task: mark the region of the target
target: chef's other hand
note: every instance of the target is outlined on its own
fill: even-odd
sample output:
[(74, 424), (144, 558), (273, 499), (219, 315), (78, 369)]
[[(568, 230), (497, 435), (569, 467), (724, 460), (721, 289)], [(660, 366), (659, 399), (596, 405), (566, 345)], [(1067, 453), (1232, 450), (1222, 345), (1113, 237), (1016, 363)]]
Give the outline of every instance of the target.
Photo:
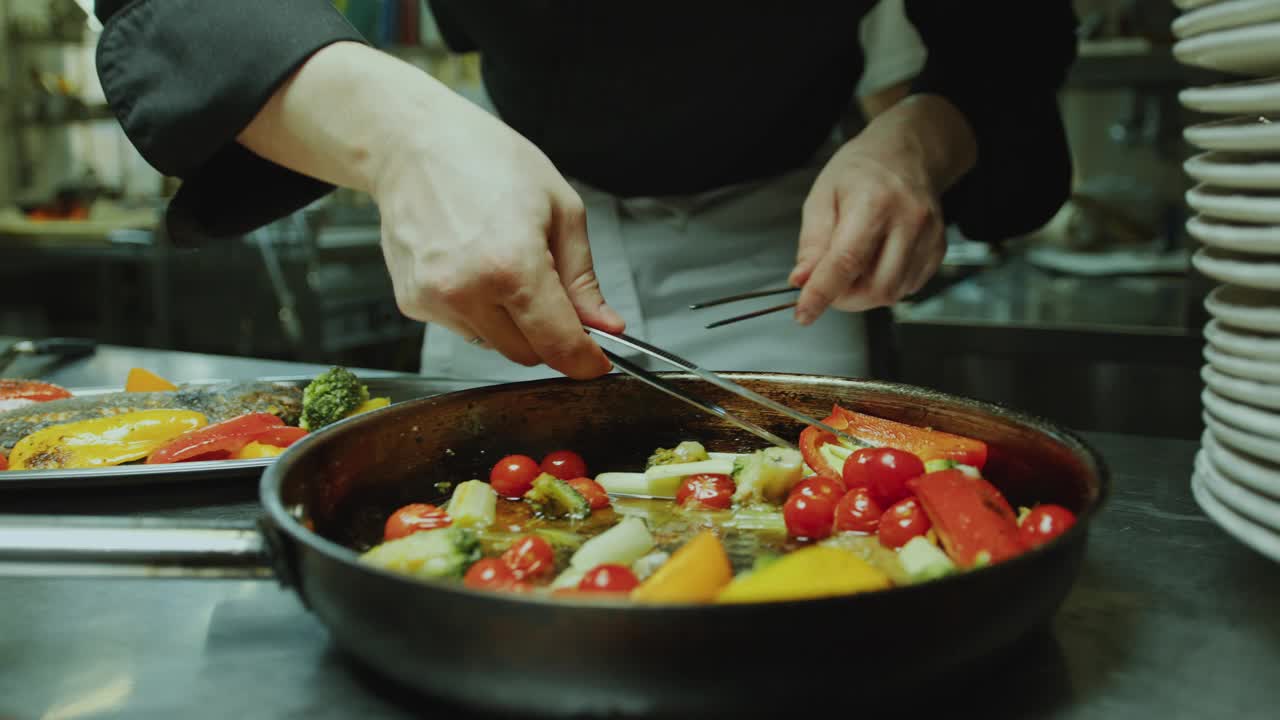
[(974, 138), (965, 119), (950, 102), (932, 95), (911, 96), (873, 119), (866, 128), (834, 154), (819, 175), (804, 204), (796, 264), (788, 281), (802, 289), (795, 310), (798, 323), (811, 324), (830, 306), (843, 311), (858, 311), (893, 303), (921, 289), (938, 269), (947, 249), (939, 198), (945, 190), (973, 165), (976, 153)]
[(469, 340), (476, 338), (521, 365), (545, 364), (566, 376), (584, 380), (609, 372), (612, 364), (583, 329), (583, 324), (614, 332), (623, 330), (623, 319), (605, 303), (593, 269), (582, 200), (538, 148), (500, 121), (416, 67), (358, 43), (334, 43), (315, 53), (268, 101), (238, 139), (251, 150), (278, 163), (336, 184), (369, 192), (378, 205), (382, 221), (382, 246), (400, 311), (411, 318), (440, 325)]

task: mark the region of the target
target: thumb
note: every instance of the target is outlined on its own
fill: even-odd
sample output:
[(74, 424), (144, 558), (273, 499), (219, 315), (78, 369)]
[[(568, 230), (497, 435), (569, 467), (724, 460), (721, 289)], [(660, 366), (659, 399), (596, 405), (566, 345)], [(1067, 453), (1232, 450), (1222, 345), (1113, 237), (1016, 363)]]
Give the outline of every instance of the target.
[(834, 194), (815, 187), (805, 202), (803, 208), (801, 229), (798, 240), (797, 261), (787, 281), (794, 287), (803, 286), (808, 280), (819, 261), (827, 252), (836, 224), (836, 207)]
[(625, 328), (625, 321), (615, 310), (608, 305), (602, 293), (594, 268), (587, 232), (586, 212), (580, 199), (574, 194), (571, 199), (560, 201), (555, 209), (555, 220), (552, 226), (549, 247), (557, 272), (569, 298), (583, 323), (608, 332), (621, 333)]

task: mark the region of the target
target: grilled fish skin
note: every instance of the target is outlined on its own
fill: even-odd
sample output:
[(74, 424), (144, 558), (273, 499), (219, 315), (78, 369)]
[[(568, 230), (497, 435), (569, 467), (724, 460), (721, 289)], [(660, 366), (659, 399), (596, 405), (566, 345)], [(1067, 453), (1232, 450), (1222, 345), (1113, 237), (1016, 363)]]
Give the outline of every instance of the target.
[(118, 392), (48, 401), (0, 412), (0, 449), (8, 451), (23, 437), (49, 426), (149, 409), (181, 409), (203, 413), (211, 424), (247, 413), (266, 412), (279, 416), (286, 424), (296, 425), (301, 412), (303, 393), (302, 387), (275, 382), (245, 382), (204, 385), (185, 385), (174, 391), (142, 392)]

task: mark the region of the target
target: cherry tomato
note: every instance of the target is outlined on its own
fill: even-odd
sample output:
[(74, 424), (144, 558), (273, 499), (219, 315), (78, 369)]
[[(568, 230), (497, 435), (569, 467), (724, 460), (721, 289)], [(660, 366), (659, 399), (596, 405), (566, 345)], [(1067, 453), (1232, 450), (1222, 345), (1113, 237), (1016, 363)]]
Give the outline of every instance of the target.
[(931, 526), (931, 522), (914, 497), (909, 497), (894, 504), (881, 514), (878, 528), (879, 542), (887, 548), (897, 548), (903, 546), (912, 538), (927, 533)]
[(395, 511), (387, 520), (384, 527), (384, 542), (407, 536), (415, 532), (440, 528), (449, 526), (453, 519), (442, 509), (434, 505), (423, 503), (412, 503), (404, 506)]
[(852, 532), (873, 533), (877, 532), (882, 514), (881, 508), (871, 496), (867, 488), (858, 487), (848, 491), (836, 505), (834, 520), (834, 529), (838, 532)]
[(832, 531), (837, 502), (835, 498), (827, 496), (810, 497), (801, 493), (794, 493), (785, 501), (783, 509), (784, 521), (790, 536), (812, 540), (820, 540), (829, 536)]
[(729, 475), (705, 473), (686, 477), (677, 491), (676, 498), (677, 505), (686, 506), (691, 504), (710, 509), (727, 509), (731, 507), (732, 497), (737, 487)]
[(1075, 515), (1069, 510), (1061, 506), (1052, 504), (1041, 504), (1031, 509), (1028, 515), (1024, 517), (1019, 527), (1019, 537), (1027, 547), (1035, 547), (1045, 543), (1063, 533), (1075, 523)]
[(844, 463), (842, 474), (846, 488), (866, 487), (870, 490), (872, 498), (882, 507), (888, 507), (910, 496), (911, 492), (906, 485), (907, 481), (925, 474), (924, 464), (918, 456), (908, 452), (888, 447), (858, 449)]
[(595, 567), (585, 573), (578, 586), (579, 590), (591, 592), (607, 592), (626, 593), (639, 585), (639, 580), (627, 566), (620, 564), (611, 564), (607, 563)]
[(599, 509), (610, 506), (611, 501), (605, 489), (592, 479), (585, 477), (576, 477), (565, 481), (586, 498), (592, 510)]
[(517, 579), (537, 579), (554, 571), (554, 552), (549, 543), (538, 535), (527, 535), (520, 538), (502, 554), (500, 559), (511, 569)]
[(534, 480), (541, 472), (539, 464), (531, 457), (524, 455), (510, 455), (503, 458), (492, 467), (490, 474), (490, 484), (497, 494), (504, 497), (515, 498), (523, 496), (532, 486)]
[(822, 475), (815, 475), (805, 479), (798, 483), (790, 490), (789, 495), (801, 494), (815, 498), (820, 496), (829, 498), (838, 502), (845, 493), (845, 486), (840, 480)]
[(579, 454), (570, 450), (559, 450), (547, 454), (543, 459), (540, 466), (542, 471), (566, 481), (573, 478), (587, 476), (587, 470), (585, 462)]
[(518, 579), (509, 566), (499, 558), (488, 557), (478, 560), (469, 567), (463, 578), (463, 582), (465, 586), (477, 589), (502, 590), (507, 589), (516, 584)]

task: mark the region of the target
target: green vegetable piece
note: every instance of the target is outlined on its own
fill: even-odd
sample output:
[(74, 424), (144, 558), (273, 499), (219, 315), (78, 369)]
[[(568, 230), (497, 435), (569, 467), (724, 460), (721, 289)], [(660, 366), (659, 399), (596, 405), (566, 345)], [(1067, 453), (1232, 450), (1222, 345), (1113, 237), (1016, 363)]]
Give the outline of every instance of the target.
[(360, 557), (361, 562), (392, 571), (423, 579), (448, 578), (461, 578), (472, 563), (480, 559), (482, 553), (478, 536), (473, 530), (451, 526), (432, 530), (421, 531), (393, 540), (384, 542), (370, 549)]
[(369, 390), (355, 374), (346, 368), (335, 366), (315, 377), (304, 389), (302, 410), (298, 426), (309, 431), (315, 431), (341, 420), (369, 398)]
[(648, 459), (646, 468), (662, 465), (679, 464), (710, 460), (710, 456), (703, 445), (695, 441), (682, 441), (674, 449), (658, 448)]
[(591, 513), (589, 501), (567, 482), (547, 473), (541, 473), (534, 481), (530, 490), (525, 493), (524, 499), (531, 504), (536, 513), (542, 517), (552, 519), (568, 518), (573, 519), (584, 519)]

